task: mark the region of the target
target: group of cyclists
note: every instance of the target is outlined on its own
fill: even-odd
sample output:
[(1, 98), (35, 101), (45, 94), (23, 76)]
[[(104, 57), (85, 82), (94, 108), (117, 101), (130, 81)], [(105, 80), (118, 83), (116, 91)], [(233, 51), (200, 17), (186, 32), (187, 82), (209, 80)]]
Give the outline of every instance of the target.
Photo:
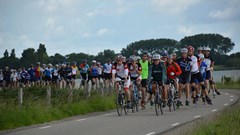
[[(178, 58), (176, 53), (168, 54), (168, 51), (163, 51), (161, 55), (157, 53), (151, 54), (147, 52), (142, 52), (141, 57), (133, 55), (128, 58), (118, 54), (113, 63), (110, 59), (104, 64), (93, 60), (90, 67), (86, 59), (80, 64), (78, 66), (76, 62), (59, 64), (53, 65), (49, 63), (48, 65), (37, 62), (36, 66), (32, 65), (27, 69), (23, 68), (17, 70), (7, 67), (3, 70), (0, 69), (0, 87), (11, 88), (9, 87), (16, 88), (19, 86), (44, 85), (49, 85), (51, 84), (61, 89), (69, 85), (71, 89), (74, 88), (76, 84), (76, 79), (80, 76), (81, 80), (80, 87), (87, 87), (90, 81), (93, 86), (95, 86), (100, 83), (104, 84), (101, 87), (105, 90), (110, 87), (118, 88), (119, 84), (118, 79), (124, 81), (124, 90), (127, 97), (127, 107), (131, 109), (131, 98), (132, 82), (135, 81), (139, 92), (139, 97), (141, 98), (140, 105), (143, 109), (148, 101), (153, 106), (153, 97), (156, 91), (157, 84), (162, 88), (163, 107), (166, 107), (169, 89), (169, 84), (173, 82), (175, 89), (175, 97), (177, 100), (177, 106), (183, 106), (183, 101), (182, 94), (185, 93), (185, 106), (189, 106), (191, 100), (195, 105), (200, 98), (201, 98), (203, 102), (211, 105), (212, 103), (211, 99), (209, 95), (210, 89), (212, 89), (213, 95), (220, 95), (220, 93), (217, 89), (213, 80), (212, 71), (213, 73), (214, 62), (210, 55), (210, 47), (197, 47), (198, 54), (194, 55), (194, 49), (191, 45), (186, 48), (179, 49), (181, 54)], [(93, 88), (100, 89), (100, 86)], [(152, 83), (150, 82), (158, 82), (156, 83)]]

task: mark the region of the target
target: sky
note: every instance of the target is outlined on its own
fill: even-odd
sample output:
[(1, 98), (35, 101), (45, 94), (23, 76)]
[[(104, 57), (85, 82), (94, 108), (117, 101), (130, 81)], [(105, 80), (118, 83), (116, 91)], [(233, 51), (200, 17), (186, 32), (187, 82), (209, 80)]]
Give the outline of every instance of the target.
[(234, 50), (230, 53), (240, 52), (240, 0), (0, 0), (0, 57), (2, 57), (5, 50), (8, 49), (9, 53), (14, 47), (17, 57), (20, 57), (24, 49), (31, 48), (37, 49), (40, 43), (44, 43), (46, 47), (48, 55), (53, 55), (58, 52), (63, 55), (82, 52), (96, 55), (97, 53), (106, 49), (111, 49), (118, 53), (129, 44), (139, 40), (165, 38), (169, 38), (179, 40), (187, 36), (203, 33), (217, 33), (230, 38), (235, 44)]

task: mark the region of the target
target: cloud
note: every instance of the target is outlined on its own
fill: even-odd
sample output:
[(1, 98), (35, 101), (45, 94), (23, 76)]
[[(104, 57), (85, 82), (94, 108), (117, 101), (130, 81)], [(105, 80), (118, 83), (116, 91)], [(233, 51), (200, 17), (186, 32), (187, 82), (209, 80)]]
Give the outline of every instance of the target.
[(186, 36), (192, 35), (193, 33), (193, 29), (189, 27), (182, 25), (178, 27), (178, 33), (183, 34)]
[(182, 12), (187, 9), (191, 6), (196, 4), (199, 3), (200, 0), (152, 0), (152, 4), (157, 12), (159, 13), (176, 14)]
[(92, 34), (88, 32), (83, 32), (80, 34), (82, 38), (87, 38), (92, 37)]
[(56, 19), (53, 17), (48, 17), (47, 22), (46, 20), (46, 25), (47, 35), (48, 37), (52, 36), (50, 37), (57, 36), (58, 36), (64, 33), (64, 27), (56, 23)]
[(104, 28), (100, 29), (99, 29), (96, 34), (98, 36), (102, 36), (110, 32), (108, 29)]
[(223, 9), (218, 10), (214, 10), (209, 13), (209, 15), (211, 18), (220, 19), (228, 19), (236, 17), (239, 17), (240, 13), (240, 5), (237, 5), (233, 7), (231, 6), (232, 7), (227, 7)]

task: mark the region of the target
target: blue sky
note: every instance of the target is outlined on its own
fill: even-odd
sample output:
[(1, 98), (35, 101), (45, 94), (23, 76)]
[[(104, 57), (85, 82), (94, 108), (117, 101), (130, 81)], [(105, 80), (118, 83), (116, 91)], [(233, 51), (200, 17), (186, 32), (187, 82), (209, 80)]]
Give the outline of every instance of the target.
[(105, 49), (111, 49), (118, 52), (132, 42), (144, 39), (161, 38), (170, 38), (178, 40), (186, 36), (202, 33), (218, 33), (224, 36), (230, 37), (236, 45), (232, 52), (236, 52), (240, 51), (240, 0), (148, 0), (0, 0), (0, 57), (2, 57), (3, 53), (7, 48), (10, 52), (12, 48), (15, 48), (17, 56), (20, 57), (23, 50), (29, 48), (33, 48), (37, 49), (40, 42), (45, 44), (49, 55), (53, 55), (59, 53), (64, 55), (75, 52), (76, 53), (83, 52), (92, 54), (96, 54)]

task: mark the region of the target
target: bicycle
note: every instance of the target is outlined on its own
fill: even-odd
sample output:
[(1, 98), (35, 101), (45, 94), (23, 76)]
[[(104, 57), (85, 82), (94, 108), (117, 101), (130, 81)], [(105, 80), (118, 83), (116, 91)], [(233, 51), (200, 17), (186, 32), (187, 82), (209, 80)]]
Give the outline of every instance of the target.
[(154, 83), (158, 86), (156, 86), (155, 97), (154, 101), (155, 107), (155, 111), (157, 116), (159, 116), (159, 113), (163, 114), (163, 107), (162, 103), (163, 105), (162, 94), (162, 88), (160, 87), (158, 82), (153, 82), (155, 81), (151, 82)]
[(126, 100), (125, 99), (126, 97), (123, 89), (124, 87), (124, 82), (126, 81), (122, 80), (116, 80), (118, 81), (115, 81), (119, 83), (119, 87), (117, 92), (116, 101), (116, 105), (118, 116), (122, 116), (122, 113), (123, 109), (125, 113), (127, 116), (127, 108), (125, 104), (126, 104)]
[(132, 106), (132, 111), (134, 114), (135, 110), (135, 108), (137, 113), (139, 109), (139, 97), (138, 90), (139, 92), (136, 82), (136, 80), (132, 81), (132, 102), (131, 100)]
[(176, 98), (177, 100), (176, 95), (176, 90), (174, 84), (174, 80), (169, 80), (169, 84), (168, 99), (168, 104), (169, 110), (171, 113), (172, 109), (175, 110), (176, 110), (176, 105), (177, 103)]

